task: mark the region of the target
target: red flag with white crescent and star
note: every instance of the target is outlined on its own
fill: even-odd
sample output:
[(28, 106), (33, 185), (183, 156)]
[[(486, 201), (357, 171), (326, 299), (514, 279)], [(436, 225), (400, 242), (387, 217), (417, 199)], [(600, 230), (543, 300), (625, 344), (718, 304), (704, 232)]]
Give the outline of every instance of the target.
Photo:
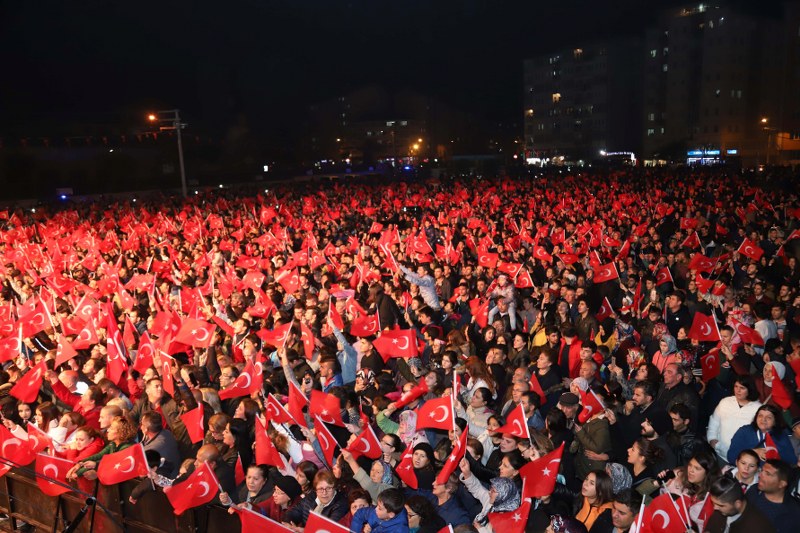
[(468, 434), (469, 432), (465, 430), (461, 434), (456, 446), (452, 450), (436, 478), (436, 483), (444, 485), (459, 465), (460, 461), (464, 458), (466, 451)]
[(363, 455), (371, 459), (377, 459), (383, 454), (380, 446), (380, 442), (371, 425), (367, 424), (364, 429), (358, 436), (346, 449), (356, 458), (361, 455)]
[(105, 485), (111, 485), (119, 483), (142, 476), (146, 476), (149, 470), (144, 449), (140, 442), (120, 451), (104, 455), (97, 466), (97, 477), (100, 482)]
[(416, 426), (418, 429), (429, 428), (441, 429), (447, 431), (453, 428), (454, 423), (453, 400), (450, 395), (444, 397), (427, 400), (424, 404), (417, 409), (417, 421)]
[[(68, 485), (66, 477), (67, 473), (74, 465), (73, 461), (68, 460), (43, 454), (37, 454), (36, 459), (36, 479), (39, 489), (45, 494), (49, 496), (58, 496), (65, 493), (70, 492), (74, 489)], [(48, 480), (48, 478), (61, 483), (54, 483)]]
[(188, 509), (200, 506), (208, 503), (214, 499), (220, 489), (218, 481), (213, 470), (207, 462), (203, 462), (187, 479), (180, 483), (171, 486), (164, 489), (164, 493), (167, 497), (173, 507), (175, 515), (180, 515)]
[(697, 340), (703, 342), (713, 342), (721, 340), (720, 338), (718, 326), (715, 317), (698, 312), (694, 314), (692, 325), (687, 335), (689, 339)]
[(519, 471), (520, 478), (523, 480), (523, 485), (521, 497), (524, 499), (531, 498), (540, 498), (548, 496), (553, 492), (559, 471), (564, 448), (563, 442), (557, 449), (523, 466)]
[(531, 509), (531, 499), (525, 499), (516, 510), (504, 512), (491, 512), (487, 514), (489, 522), (495, 532), (512, 533), (524, 533), (527, 525), (528, 519)]
[(523, 439), (530, 439), (530, 432), (522, 404), (520, 404), (508, 414), (505, 425), (497, 429), (495, 433), (507, 433)]

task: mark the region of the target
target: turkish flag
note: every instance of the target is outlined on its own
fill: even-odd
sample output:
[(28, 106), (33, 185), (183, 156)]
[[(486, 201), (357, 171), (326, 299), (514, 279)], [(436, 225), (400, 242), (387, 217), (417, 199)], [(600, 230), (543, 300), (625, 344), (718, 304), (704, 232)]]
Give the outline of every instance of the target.
[(593, 277), (594, 283), (600, 283), (609, 281), (620, 278), (615, 264), (612, 262), (593, 269), (594, 275)]
[(329, 300), (329, 306), (328, 315), (333, 324), (338, 330), (342, 331), (344, 328), (344, 323), (342, 318), (335, 305), (331, 297)]
[(154, 365), (154, 359), (155, 349), (148, 333), (146, 331), (140, 338), (135, 361), (132, 368), (141, 374)]
[(174, 509), (175, 515), (180, 515), (188, 509), (206, 504), (213, 500), (219, 490), (219, 484), (212, 469), (207, 463), (203, 463), (200, 467), (196, 469), (187, 479), (180, 483), (176, 484), (163, 490)]
[(650, 531), (662, 533), (684, 533), (687, 529), (686, 518), (682, 516), (679, 510), (685, 504), (674, 501), (671, 493), (665, 493), (653, 499), (651, 503), (646, 508), (641, 531)]
[(293, 321), (282, 325), (276, 326), (271, 330), (262, 329), (257, 332), (257, 336), (263, 340), (266, 343), (277, 348), (280, 348), (284, 346), (288, 337), (290, 331), (293, 325)]
[(126, 349), (130, 349), (135, 345), (136, 341), (136, 336), (138, 332), (128, 316), (125, 315), (123, 335), (122, 333), (123, 344)]
[(251, 387), (255, 379), (256, 371), (255, 366), (249, 359), (241, 373), (230, 387), (219, 391), (219, 396), (221, 400), (245, 396), (250, 396)]
[(547, 400), (545, 392), (543, 390), (535, 373), (531, 373), (530, 388), (532, 391), (537, 393), (541, 401), (541, 405), (545, 404)]
[(290, 423), (292, 422), (292, 417), (286, 410), (282, 404), (270, 393), (266, 399), (264, 413), (267, 420), (277, 424)]
[(695, 279), (698, 290), (702, 293), (709, 293), (712, 289), (714, 284), (714, 280), (707, 279), (702, 277), (698, 271)]
[(713, 271), (716, 264), (716, 260), (711, 259), (699, 253), (695, 253), (692, 257), (689, 263), (689, 269), (701, 272), (711, 273)]
[(314, 430), (319, 444), (328, 465), (333, 465), (335, 451), (338, 444), (336, 440), (331, 433), (321, 418), (317, 416), (315, 420)]
[(259, 513), (240, 507), (232, 507), (239, 517), (241, 524), (241, 531), (275, 531), (283, 533), (293, 533), (293, 530), (270, 518)]
[(201, 404), (196, 408), (180, 415), (180, 419), (184, 424), (187, 430), (191, 442), (196, 443), (202, 441), (205, 435), (204, 412), (203, 406)]
[(77, 355), (77, 351), (73, 347), (62, 334), (58, 334), (58, 338), (57, 351), (55, 363), (55, 368), (57, 368)]
[(380, 443), (371, 425), (367, 424), (364, 429), (359, 435), (346, 449), (356, 458), (361, 455), (363, 455), (371, 459), (378, 459), (382, 454)]
[(174, 359), (162, 351), (161, 354), (161, 374), (163, 390), (168, 393), (171, 397), (175, 397), (175, 390), (174, 379), (172, 373), (172, 366)]
[(22, 342), (21, 327), (17, 330), (21, 333), (16, 336), (7, 338), (0, 340), (0, 362), (10, 361), (16, 358), (20, 353), (22, 349)]
[(489, 305), (490, 301), (488, 299), (482, 302), (479, 297), (469, 301), (469, 305), (471, 313), (479, 327), (483, 328), (487, 326), (488, 322)]
[(516, 288), (533, 288), (534, 284), (531, 275), (527, 269), (521, 268), (518, 272), (514, 282)]
[(556, 256), (566, 265), (571, 265), (577, 263), (580, 259), (579, 255), (574, 254), (562, 253)]
[(691, 249), (700, 248), (701, 244), (699, 237), (696, 231), (692, 231), (680, 245), (683, 249), (683, 247)]
[(764, 255), (764, 250), (757, 245), (749, 239), (745, 238), (742, 242), (738, 249), (738, 253), (755, 261), (757, 261)]
[(497, 270), (505, 273), (512, 277), (515, 277), (521, 269), (522, 264), (520, 263), (499, 262)]
[(418, 481), (413, 466), (412, 458), (413, 456), (413, 448), (409, 445), (405, 451), (395, 469), (395, 472), (400, 479), (402, 481), (410, 488), (414, 490), (418, 490)]
[(534, 246), (533, 251), (533, 257), (539, 260), (547, 263), (551, 263), (553, 258), (547, 251), (544, 247), (540, 246)]
[(373, 342), (375, 348), (386, 362), (393, 357), (401, 357), (406, 358), (415, 357), (418, 355), (416, 330), (411, 329), (406, 330), (389, 330), (382, 332), (380, 336)]
[(368, 337), (377, 334), (380, 329), (380, 323), (377, 311), (374, 315), (367, 315), (358, 317), (353, 320), (350, 327), (350, 334), (359, 337)]
[[(40, 490), (49, 496), (57, 496), (74, 490), (67, 483), (66, 476), (67, 472), (71, 469), (74, 463), (68, 460), (41, 454), (36, 455), (36, 466), (35, 468), (37, 476), (36, 480)], [(53, 479), (61, 484), (48, 481), (47, 478)]]
[(28, 424), (27, 428), (28, 432), (28, 443), (31, 453), (39, 453), (52, 446), (52, 438), (36, 426), (33, 424)]
[(309, 414), (320, 418), (323, 422), (339, 426), (344, 428), (344, 423), (341, 416), (341, 401), (334, 395), (317, 390), (312, 390), (310, 399)]
[(718, 354), (718, 350), (713, 350), (701, 358), (702, 372), (702, 379), (706, 383), (720, 374), (720, 363)]
[(283, 287), (287, 294), (293, 294), (300, 288), (299, 273), (296, 267), (290, 271), (283, 270), (275, 274), (275, 278), (278, 282)]
[(96, 326), (93, 319), (89, 319), (86, 323), (84, 327), (73, 342), (73, 347), (77, 350), (87, 349), (99, 342), (99, 339), (96, 332)]
[(305, 416), (302, 409), (308, 405), (308, 400), (296, 384), (292, 380), (289, 383), (289, 400), (287, 410), (297, 424), (303, 427), (307, 427)]
[(540, 498), (548, 496), (553, 493), (559, 471), (564, 448), (563, 442), (557, 449), (523, 466), (519, 471), (520, 478), (523, 480), (522, 499), (533, 498)]
[(113, 383), (118, 384), (128, 369), (128, 363), (118, 344), (108, 337), (107, 342), (107, 376)]
[(0, 457), (14, 464), (0, 463), (0, 476), (4, 475), (10, 469), (15, 466), (25, 466), (30, 464), (36, 458), (36, 454), (32, 452), (28, 443), (14, 436), (4, 425), (0, 424)]
[(240, 454), (237, 453), (237, 457), (236, 462), (234, 466), (234, 476), (236, 485), (239, 486), (246, 480), (246, 475), (242, 463)]
[(355, 299), (352, 294), (347, 297), (345, 305), (346, 312), (354, 319), (361, 317), (368, 315), (366, 311)]
[(656, 277), (656, 287), (666, 283), (674, 283), (674, 280), (671, 274), (670, 268), (665, 266), (658, 270)]
[(793, 402), (792, 396), (778, 375), (773, 365), (772, 394), (772, 398), (774, 402), (784, 409), (789, 409)]
[(718, 327), (714, 317), (699, 312), (695, 312), (692, 325), (687, 335), (689, 339), (697, 340), (703, 342), (710, 342), (719, 341), (720, 337)]
[(775, 443), (770, 433), (768, 431), (765, 435), (764, 443), (764, 447), (766, 451), (766, 455), (765, 456), (767, 460), (772, 459), (781, 459), (780, 455), (778, 451)]
[(407, 392), (402, 394), (399, 400), (395, 402), (395, 407), (399, 410), (425, 394), (429, 391), (427, 383), (423, 378), (420, 382)]
[(278, 451), (268, 434), (267, 429), (269, 422), (260, 416), (256, 416), (255, 435), (255, 456), (256, 464), (265, 464), (275, 466), (280, 469), (286, 468), (287, 464), (286, 458)]
[(305, 528), (305, 531), (317, 532), (322, 533), (322, 532), (335, 533), (349, 533), (349, 529), (328, 518), (311, 511), (308, 516)]
[(251, 288), (256, 291), (261, 290), (266, 277), (263, 272), (253, 270), (249, 270), (242, 279), (242, 283), (247, 287)]
[(604, 297), (602, 304), (596, 316), (598, 321), (602, 321), (606, 318), (610, 316), (614, 313), (613, 309), (607, 297)]
[(204, 320), (189, 318), (183, 320), (179, 330), (174, 338), (174, 341), (194, 347), (207, 348), (210, 346), (213, 334), (217, 326)]
[(97, 476), (99, 481), (105, 485), (111, 485), (120, 483), (138, 477), (147, 475), (149, 470), (143, 446), (139, 443), (137, 443), (117, 452), (104, 455), (97, 466)]
[(480, 254), (478, 258), (478, 262), (479, 266), (486, 268), (494, 268), (497, 266), (499, 255), (496, 253), (485, 252)]
[(303, 345), (306, 358), (310, 361), (313, 357), (313, 353), (315, 348), (315, 338), (313, 332), (305, 323), (301, 322), (300, 325), (301, 335), (300, 339)]
[(525, 531), (529, 514), (531, 509), (531, 499), (525, 499), (518, 508), (512, 511), (488, 513), (487, 517), (494, 531), (506, 533), (522, 533)]
[(462, 432), (456, 445), (452, 450), (436, 478), (436, 483), (444, 485), (452, 474), (454, 473), (460, 462), (464, 458), (466, 451), (466, 445), (469, 431), (462, 431)]
[(25, 375), (20, 378), (10, 391), (10, 395), (18, 399), (23, 402), (30, 404), (36, 400), (42, 387), (43, 379), (47, 370), (44, 359), (41, 362), (29, 370)]
[(523, 439), (530, 439), (530, 432), (527, 424), (527, 420), (524, 411), (524, 407), (520, 404), (508, 414), (505, 425), (497, 429), (495, 433), (507, 433)]
[(20, 317), (17, 323), (22, 327), (23, 337), (27, 338), (32, 337), (47, 327), (51, 325), (47, 318), (49, 314), (40, 300), (34, 309), (23, 316)]
[(417, 409), (417, 422), (416, 426), (418, 429), (429, 428), (441, 429), (447, 431), (453, 429), (455, 424), (454, 420), (453, 403), (453, 397), (449, 396), (427, 400), (422, 406)]
[(731, 319), (732, 325), (739, 336), (742, 343), (760, 346), (764, 346), (765, 342), (761, 336), (757, 331), (734, 319)]
[(583, 407), (578, 416), (578, 422), (583, 425), (592, 416), (597, 414), (605, 409), (605, 407), (603, 403), (593, 390), (589, 390), (588, 393), (580, 391), (581, 397), (581, 403)]

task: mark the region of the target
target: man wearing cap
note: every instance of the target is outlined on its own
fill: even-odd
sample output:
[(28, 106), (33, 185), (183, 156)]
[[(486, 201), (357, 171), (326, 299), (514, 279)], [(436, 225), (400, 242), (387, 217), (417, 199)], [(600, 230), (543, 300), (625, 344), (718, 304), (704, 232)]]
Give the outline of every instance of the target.
[(566, 415), (567, 421), (567, 428), (571, 430), (574, 428), (576, 418), (579, 411), (579, 398), (574, 393), (566, 392), (561, 395), (557, 404), (557, 408), (561, 410)]
[(800, 457), (800, 417), (795, 417), (792, 422), (791, 427), (791, 433), (789, 439), (797, 456)]

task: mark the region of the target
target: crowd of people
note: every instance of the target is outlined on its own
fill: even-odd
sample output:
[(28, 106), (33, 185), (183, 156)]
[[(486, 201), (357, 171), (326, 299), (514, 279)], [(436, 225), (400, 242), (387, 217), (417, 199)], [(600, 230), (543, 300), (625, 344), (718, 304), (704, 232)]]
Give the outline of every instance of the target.
[[(321, 516), (354, 532), (497, 531), (623, 533), (630, 531), (789, 532), (800, 522), (800, 403), (800, 293), (800, 204), (794, 179), (754, 181), (718, 170), (677, 172), (633, 170), (602, 175), (556, 173), (537, 178), (436, 180), (382, 184), (345, 183), (285, 186), (255, 195), (211, 191), (185, 200), (74, 205), (52, 211), (0, 213), (0, 336), (2, 438), (70, 462), (64, 482), (89, 493), (106, 456), (142, 445), (148, 469), (131, 494), (127, 505), (144, 505), (154, 492), (174, 493), (191, 477), (212, 470), (218, 486), (208, 501), (250, 520), (254, 512), (298, 533)], [(1, 471), (28, 464), (2, 446)], [(551, 486), (541, 487), (543, 461), (557, 470)]]

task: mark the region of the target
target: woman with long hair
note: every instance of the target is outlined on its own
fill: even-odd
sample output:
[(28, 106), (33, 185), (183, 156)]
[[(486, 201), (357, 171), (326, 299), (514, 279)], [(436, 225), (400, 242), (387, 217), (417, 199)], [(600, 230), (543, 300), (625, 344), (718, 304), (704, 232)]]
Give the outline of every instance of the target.
[(690, 519), (696, 524), (698, 531), (705, 531), (704, 522), (708, 517), (701, 517), (701, 512), (706, 503), (709, 496), (709, 490), (712, 484), (721, 474), (715, 455), (705, 450), (700, 450), (693, 455), (686, 465), (675, 469), (675, 477), (668, 482), (665, 488), (671, 493), (688, 497), (689, 501), (687, 505)]
[(628, 463), (632, 476), (632, 489), (638, 491), (643, 495), (649, 495), (658, 490), (658, 486), (654, 481), (656, 473), (653, 469), (654, 465), (660, 461), (663, 457), (664, 452), (652, 441), (640, 437), (628, 450)]
[(582, 484), (580, 496), (577, 500), (575, 518), (586, 526), (586, 530), (591, 530), (595, 523), (601, 531), (610, 529), (613, 497), (613, 486), (611, 478), (605, 470), (593, 470), (587, 475)]
[(465, 405), (469, 405), (473, 395), (476, 390), (482, 387), (489, 389), (493, 399), (496, 398), (497, 391), (495, 382), (489, 369), (485, 362), (476, 356), (472, 356), (465, 362), (465, 369), (468, 376), (468, 381), (461, 393), (461, 398)]
[(95, 454), (87, 457), (73, 466), (67, 474), (67, 479), (76, 479), (88, 474), (87, 479), (94, 479), (97, 473), (90, 473), (96, 470), (98, 464), (103, 456), (123, 450), (133, 445), (137, 435), (137, 428), (128, 419), (121, 417), (117, 417), (111, 423), (107, 432), (107, 438), (108, 442), (105, 447)]

